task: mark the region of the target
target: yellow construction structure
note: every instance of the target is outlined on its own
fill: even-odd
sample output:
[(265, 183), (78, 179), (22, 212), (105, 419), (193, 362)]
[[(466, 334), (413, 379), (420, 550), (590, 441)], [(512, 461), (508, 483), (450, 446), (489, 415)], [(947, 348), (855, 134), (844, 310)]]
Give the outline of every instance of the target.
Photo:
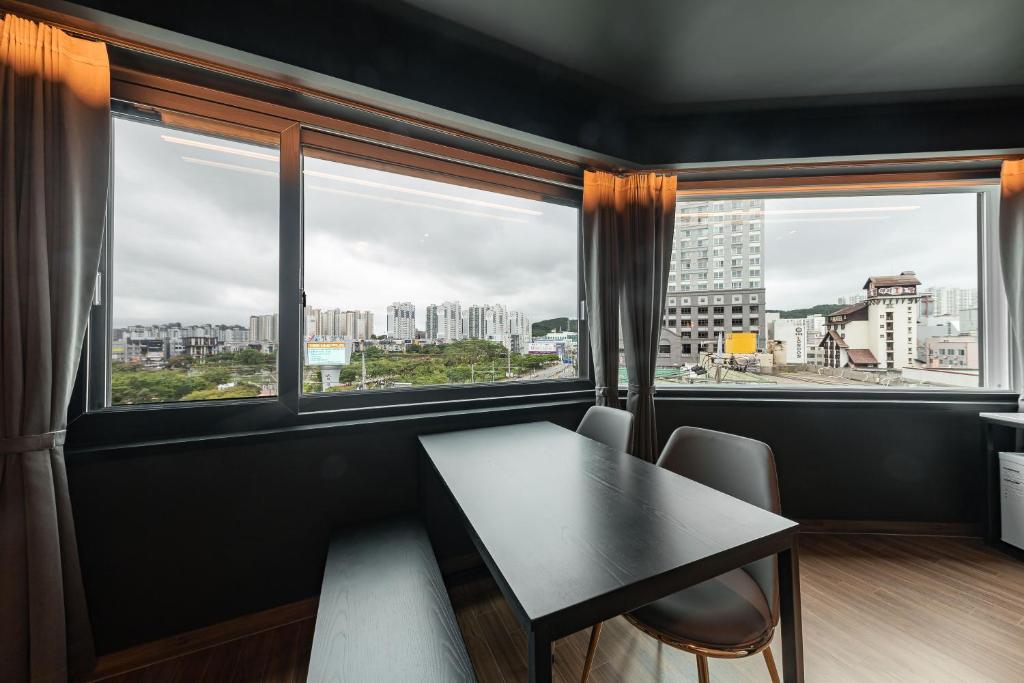
[(724, 350), (726, 354), (754, 354), (757, 350), (757, 340), (758, 334), (753, 332), (735, 332), (726, 334)]

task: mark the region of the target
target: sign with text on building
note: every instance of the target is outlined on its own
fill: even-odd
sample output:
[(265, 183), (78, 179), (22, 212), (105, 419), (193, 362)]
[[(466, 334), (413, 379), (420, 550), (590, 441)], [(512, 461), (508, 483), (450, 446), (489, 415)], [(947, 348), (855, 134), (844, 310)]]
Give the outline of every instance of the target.
[(902, 286), (887, 286), (871, 287), (869, 290), (869, 296), (901, 296), (916, 295), (916, 286), (912, 285), (904, 285)]
[(349, 363), (350, 351), (348, 342), (338, 341), (334, 342), (306, 342), (306, 365), (331, 366), (346, 365)]

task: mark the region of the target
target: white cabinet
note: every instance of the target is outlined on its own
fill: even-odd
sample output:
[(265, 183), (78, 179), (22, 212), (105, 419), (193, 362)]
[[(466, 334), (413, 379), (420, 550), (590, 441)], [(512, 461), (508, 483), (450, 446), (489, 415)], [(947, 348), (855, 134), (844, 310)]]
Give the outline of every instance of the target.
[(1024, 453), (1017, 453), (999, 452), (999, 476), (1002, 540), (1024, 550)]

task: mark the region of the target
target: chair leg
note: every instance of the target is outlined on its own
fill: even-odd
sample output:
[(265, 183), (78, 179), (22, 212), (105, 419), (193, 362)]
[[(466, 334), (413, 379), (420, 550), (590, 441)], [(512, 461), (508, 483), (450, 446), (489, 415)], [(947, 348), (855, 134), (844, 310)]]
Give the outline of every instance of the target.
[(600, 622), (592, 627), (588, 649), (581, 677), (581, 683), (586, 683), (588, 679), (596, 649), (604, 622)]
[(710, 683), (710, 677), (709, 673), (708, 660), (706, 656), (697, 654), (696, 656), (697, 660), (698, 676), (699, 683)]
[(771, 678), (772, 683), (780, 683), (780, 678), (772, 652), (770, 647), (765, 647), (762, 652)]

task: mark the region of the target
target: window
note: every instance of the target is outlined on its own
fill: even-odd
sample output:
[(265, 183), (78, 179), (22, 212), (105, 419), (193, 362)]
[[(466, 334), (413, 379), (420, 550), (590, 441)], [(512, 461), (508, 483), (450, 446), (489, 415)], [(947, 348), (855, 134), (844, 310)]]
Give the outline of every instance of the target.
[[(1004, 296), (999, 282), (985, 289), (984, 261), (978, 255), (978, 244), (989, 244), (994, 192), (983, 187), (966, 190), (904, 193), (759, 197), (733, 200), (737, 211), (721, 214), (713, 202), (683, 198), (680, 203), (726, 223), (733, 242), (730, 286), (748, 291), (750, 331), (761, 330), (761, 306), (780, 317), (757, 338), (758, 351), (765, 352), (768, 344), (784, 355), (784, 382), (778, 372), (726, 373), (722, 383), (791, 386), (843, 385), (868, 388), (957, 389), (1006, 386), (1005, 316), (989, 315), (986, 329), (977, 330), (978, 312), (988, 298), (998, 307)], [(731, 307), (733, 328), (743, 326), (743, 306)], [(837, 333), (847, 346), (829, 349), (828, 332)], [(692, 383), (715, 382), (710, 373), (688, 378)], [(741, 243), (749, 239), (746, 255)], [(761, 248), (770, 250), (762, 261)]]
[(109, 381), (97, 406), (138, 404), (270, 396), (277, 394), (278, 275), (279, 211), (277, 137), (220, 123), (216, 124), (178, 114), (139, 117), (129, 112), (113, 116), (113, 186), (110, 213), (110, 261), (104, 273), (109, 289)]
[(576, 378), (578, 338), (576, 329), (578, 208), (557, 204), (367, 166), (330, 152), (307, 148), (304, 157), (304, 288), (306, 296), (302, 389), (306, 393), (330, 393), (478, 383)]
[[(549, 391), (520, 385), (532, 381), (578, 380), (578, 350), (587, 337), (578, 327), (579, 192), (574, 175), (543, 171), (531, 176), (521, 163), (475, 154), (470, 164), (455, 145), (443, 157), (421, 153), (439, 144), (402, 137), (403, 146), (350, 139), (303, 127), (302, 111), (293, 120), (258, 110), (200, 101), (178, 91), (112, 84), (112, 177), (106, 241), (101, 257), (96, 300), (90, 312), (83, 408), (146, 415), (195, 416), (209, 427), (208, 416), (237, 416), (249, 402), (263, 406), (261, 415), (280, 415), (281, 404), (297, 412), (338, 407), (371, 407), (444, 397), (458, 400)], [(188, 405), (188, 411), (158, 412), (128, 409), (141, 404)], [(400, 390), (430, 387), (415, 400)], [(213, 413), (189, 404), (221, 402)], [(395, 397), (376, 390), (399, 390)]]

